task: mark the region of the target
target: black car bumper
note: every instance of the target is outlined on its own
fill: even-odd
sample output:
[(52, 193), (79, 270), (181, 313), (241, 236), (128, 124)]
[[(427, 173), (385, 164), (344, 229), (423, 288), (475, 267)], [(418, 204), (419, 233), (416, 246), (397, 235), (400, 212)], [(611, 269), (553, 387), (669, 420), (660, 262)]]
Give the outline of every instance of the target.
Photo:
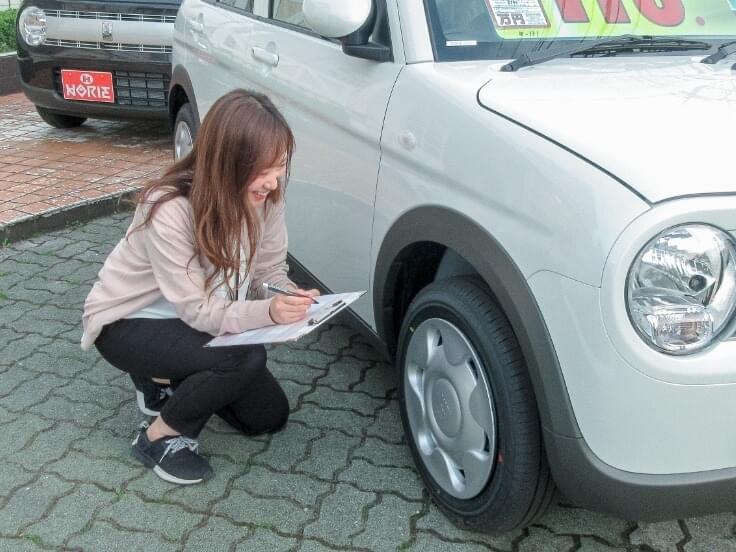
[[(36, 105), (60, 114), (95, 118), (116, 119), (168, 119), (168, 94), (171, 71), (171, 58), (169, 53), (152, 53), (98, 50), (86, 50), (78, 48), (48, 47), (41, 46), (32, 52), (18, 48), (18, 56), (20, 79), (23, 90), (28, 98)], [(61, 69), (69, 69), (110, 72), (113, 76), (114, 103), (93, 102), (64, 99), (61, 84)]]

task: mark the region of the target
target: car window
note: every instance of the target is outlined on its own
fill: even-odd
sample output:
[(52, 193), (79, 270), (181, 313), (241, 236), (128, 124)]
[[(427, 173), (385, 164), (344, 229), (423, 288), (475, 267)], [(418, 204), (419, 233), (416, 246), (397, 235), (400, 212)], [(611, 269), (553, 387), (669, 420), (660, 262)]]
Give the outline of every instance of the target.
[(253, 6), (254, 0), (216, 0), (217, 4), (240, 10), (249, 13), (253, 13)]
[(303, 16), (302, 7), (303, 0), (273, 0), (273, 19), (279, 21), (306, 28), (308, 28)]

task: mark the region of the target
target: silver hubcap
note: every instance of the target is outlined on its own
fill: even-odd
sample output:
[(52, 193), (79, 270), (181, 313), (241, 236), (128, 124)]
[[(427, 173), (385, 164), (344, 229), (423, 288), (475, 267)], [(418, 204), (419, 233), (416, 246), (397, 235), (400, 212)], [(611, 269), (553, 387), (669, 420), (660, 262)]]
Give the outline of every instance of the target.
[(468, 339), (456, 326), (442, 319), (428, 319), (420, 324), (411, 336), (406, 356), (406, 368), (404, 374), (405, 402), (412, 435), (425, 467), (444, 491), (457, 498), (464, 499), (472, 498), (481, 492), (488, 482), (495, 463), (496, 435), (495, 413), (488, 380), (479, 358)]
[(193, 143), (191, 132), (189, 126), (184, 121), (180, 121), (176, 127), (174, 135), (174, 149), (175, 159), (178, 160), (186, 156), (191, 151)]

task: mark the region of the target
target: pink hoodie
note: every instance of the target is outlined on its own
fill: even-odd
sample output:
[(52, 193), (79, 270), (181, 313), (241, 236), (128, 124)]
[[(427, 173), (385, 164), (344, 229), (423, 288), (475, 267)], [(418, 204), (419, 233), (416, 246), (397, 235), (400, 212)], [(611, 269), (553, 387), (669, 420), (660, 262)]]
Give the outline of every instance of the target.
[(148, 225), (132, 232), (141, 222), (148, 205), (139, 205), (124, 239), (119, 242), (107, 258), (84, 304), (82, 349), (87, 350), (91, 347), (105, 325), (126, 317), (162, 298), (173, 304), (180, 319), (197, 330), (215, 335), (240, 332), (273, 324), (269, 314), (270, 299), (263, 299), (262, 283), (266, 282), (291, 289), (297, 288), (287, 277), (287, 235), (284, 217), (285, 203), (269, 204), (250, 272), (250, 291), (247, 301), (231, 301), (205, 290), (205, 279), (215, 270), (206, 258), (194, 254), (193, 216), (189, 200), (179, 197), (162, 204)]

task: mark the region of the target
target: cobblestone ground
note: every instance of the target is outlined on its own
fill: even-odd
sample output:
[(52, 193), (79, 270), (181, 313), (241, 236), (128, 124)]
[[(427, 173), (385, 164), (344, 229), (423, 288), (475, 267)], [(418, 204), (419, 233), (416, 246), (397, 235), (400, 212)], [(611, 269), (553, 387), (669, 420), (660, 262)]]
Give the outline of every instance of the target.
[(166, 484), (130, 457), (129, 444), (140, 417), (128, 378), (107, 365), (95, 352), (84, 353), (78, 348), (80, 307), (101, 263), (128, 224), (128, 215), (119, 215), (0, 248), (0, 551), (51, 549), (73, 550), (220, 551), (430, 550), (435, 551), (602, 551), (620, 550), (709, 552), (736, 551), (735, 515), (727, 514), (655, 524), (636, 524), (556, 503), (538, 525), (495, 539), (455, 529), (428, 500), (402, 438), (395, 391), (396, 376), (359, 335), (344, 325), (334, 324), (290, 347), (280, 346), (270, 350), (270, 366), (287, 391), (292, 407), (290, 422), (284, 431), (264, 438), (244, 438), (233, 433), (223, 424), (213, 419), (201, 436), (201, 446), (215, 467), (216, 478), (204, 485), (183, 488)]

